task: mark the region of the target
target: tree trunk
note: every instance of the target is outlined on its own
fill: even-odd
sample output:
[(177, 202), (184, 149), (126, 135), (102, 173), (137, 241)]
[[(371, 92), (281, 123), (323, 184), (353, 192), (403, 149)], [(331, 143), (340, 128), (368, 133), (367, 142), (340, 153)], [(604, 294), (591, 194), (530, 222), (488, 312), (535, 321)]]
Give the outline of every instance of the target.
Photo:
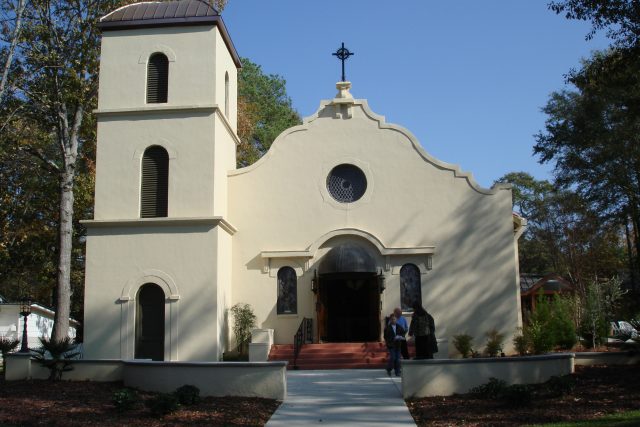
[(54, 326), (52, 331), (51, 340), (60, 341), (68, 336), (70, 312), (70, 305), (71, 291), (70, 282), (71, 264), (73, 221), (73, 208), (74, 196), (73, 189), (74, 177), (73, 168), (66, 166), (61, 174), (60, 187), (59, 232), (58, 282), (55, 314), (54, 319)]

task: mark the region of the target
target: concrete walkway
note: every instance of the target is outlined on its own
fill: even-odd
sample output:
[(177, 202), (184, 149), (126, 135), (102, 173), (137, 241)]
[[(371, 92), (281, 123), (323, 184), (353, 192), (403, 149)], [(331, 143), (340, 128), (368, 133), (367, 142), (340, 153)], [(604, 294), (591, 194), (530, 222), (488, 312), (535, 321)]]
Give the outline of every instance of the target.
[(384, 370), (370, 370), (352, 369), (350, 370), (304, 370), (287, 372), (287, 397), (268, 422), (266, 426), (302, 426), (310, 424), (333, 426), (416, 426), (402, 397), (400, 378), (387, 376)]

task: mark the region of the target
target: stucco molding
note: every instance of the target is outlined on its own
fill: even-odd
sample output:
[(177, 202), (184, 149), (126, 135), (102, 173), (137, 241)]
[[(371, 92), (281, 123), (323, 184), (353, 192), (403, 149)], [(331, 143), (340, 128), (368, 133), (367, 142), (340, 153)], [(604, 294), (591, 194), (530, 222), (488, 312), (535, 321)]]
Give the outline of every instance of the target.
[(181, 105), (169, 105), (161, 104), (153, 105), (149, 104), (144, 106), (108, 109), (96, 109), (92, 112), (99, 118), (104, 117), (129, 115), (136, 114), (153, 114), (182, 113), (197, 113), (199, 112), (212, 114), (219, 109), (218, 104), (203, 104)]
[(178, 159), (178, 154), (176, 150), (172, 148), (170, 141), (164, 138), (160, 138), (152, 142), (146, 141), (142, 141), (138, 142), (135, 148), (132, 158), (135, 162), (141, 163), (144, 152), (150, 147), (155, 146), (160, 146), (166, 150), (170, 160)]
[[(171, 301), (176, 301), (180, 299), (180, 297), (177, 286), (171, 276), (160, 270), (151, 269), (143, 271), (141, 275), (131, 279), (125, 284), (121, 292), (120, 301), (123, 302), (131, 301), (135, 300), (135, 295), (140, 287), (147, 283), (154, 283), (160, 286), (163, 290), (167, 299)], [(133, 290), (134, 296), (131, 295)]]
[[(456, 178), (464, 179), (473, 190), (481, 194), (488, 195), (493, 195), (502, 190), (511, 190), (511, 184), (499, 183), (490, 188), (485, 188), (479, 185), (475, 180), (471, 172), (462, 171), (459, 165), (444, 162), (433, 157), (427, 153), (418, 140), (409, 130), (399, 125), (387, 123), (384, 116), (379, 115), (372, 111), (365, 99), (348, 99), (336, 98), (334, 99), (321, 101), (320, 105), (317, 111), (313, 114), (304, 118), (302, 125), (295, 126), (284, 131), (276, 138), (268, 152), (260, 159), (252, 165), (229, 172), (229, 176), (239, 175), (250, 172), (268, 161), (274, 151), (272, 147), (277, 147), (287, 136), (295, 132), (305, 131), (309, 130), (311, 123), (320, 118), (322, 112), (327, 108), (336, 109), (347, 103), (350, 108), (359, 107), (367, 117), (373, 121), (377, 122), (378, 128), (391, 131), (397, 132), (404, 136), (412, 145), (417, 154), (426, 162), (440, 169), (452, 172)], [(329, 116), (335, 117), (337, 112), (335, 112)]]
[(331, 231), (323, 235), (309, 245), (307, 249), (302, 250), (270, 251), (266, 250), (261, 252), (261, 257), (263, 260), (263, 273), (268, 273), (270, 270), (270, 264), (272, 259), (302, 259), (305, 266), (304, 270), (307, 271), (309, 267), (309, 261), (314, 258), (319, 248), (328, 241), (333, 238), (340, 236), (356, 236), (366, 240), (376, 247), (379, 252), (385, 259), (385, 271), (389, 271), (392, 263), (390, 257), (396, 256), (417, 255), (426, 255), (428, 268), (431, 269), (431, 259), (435, 252), (435, 246), (417, 246), (389, 247), (384, 244), (373, 234), (364, 230), (353, 228), (343, 228)]
[(155, 53), (160, 53), (164, 54), (167, 58), (169, 62), (176, 62), (176, 55), (174, 51), (169, 47), (165, 45), (159, 44), (150, 47), (146, 49), (140, 54), (138, 63), (141, 64), (146, 65), (151, 55)]
[(194, 226), (209, 225), (212, 227), (219, 226), (229, 234), (232, 235), (236, 233), (237, 229), (225, 219), (220, 216), (214, 216), (212, 217), (197, 217), (175, 218), (164, 217), (160, 218), (115, 219), (105, 220), (81, 220), (80, 223), (89, 229), (94, 228), (115, 228), (138, 227), (154, 227), (177, 226)]

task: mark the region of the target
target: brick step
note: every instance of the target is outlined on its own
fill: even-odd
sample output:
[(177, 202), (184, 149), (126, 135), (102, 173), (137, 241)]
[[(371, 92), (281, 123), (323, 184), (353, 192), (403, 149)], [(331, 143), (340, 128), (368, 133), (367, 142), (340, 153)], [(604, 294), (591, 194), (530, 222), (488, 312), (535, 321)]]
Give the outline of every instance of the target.
[[(303, 370), (326, 370), (349, 369), (385, 369), (386, 364), (376, 364), (356, 363), (351, 364), (328, 364), (316, 365), (312, 364), (308, 365), (302, 365), (298, 364), (298, 369)], [(290, 364), (288, 369), (294, 369)]]
[[(374, 357), (342, 357), (320, 358), (298, 358), (298, 364), (314, 363), (321, 364), (348, 363), (379, 363), (386, 362), (387, 356), (385, 355), (381, 355)], [(293, 363), (293, 358), (289, 359), (286, 359)]]
[[(342, 350), (338, 351), (318, 350), (312, 350), (310, 351), (304, 348), (303, 348), (299, 355), (306, 357), (319, 357), (339, 355), (348, 356), (352, 355), (357, 356), (369, 356), (379, 354), (385, 354), (388, 352), (385, 350), (371, 351), (346, 351)], [(271, 357), (292, 355), (295, 353), (292, 351), (287, 351), (277, 350), (270, 353)]]

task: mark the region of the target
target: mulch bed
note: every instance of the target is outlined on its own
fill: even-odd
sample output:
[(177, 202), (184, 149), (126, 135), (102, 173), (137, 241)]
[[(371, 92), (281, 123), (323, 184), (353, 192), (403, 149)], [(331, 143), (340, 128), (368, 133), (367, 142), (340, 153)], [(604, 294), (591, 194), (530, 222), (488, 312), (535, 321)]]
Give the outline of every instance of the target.
[[(163, 417), (156, 417), (141, 403), (131, 410), (119, 414), (112, 403), (113, 392), (123, 389), (122, 383), (24, 381), (6, 382), (0, 379), (0, 426), (114, 426), (189, 426), (193, 425), (220, 426), (263, 426), (280, 404), (277, 400), (254, 398), (221, 398), (205, 397), (197, 405), (183, 406), (177, 411)], [(141, 399), (146, 400), (153, 396), (153, 393), (139, 392)]]
[(576, 366), (573, 376), (575, 386), (572, 390), (560, 396), (551, 396), (542, 385), (532, 385), (533, 399), (527, 406), (510, 406), (502, 401), (484, 398), (477, 398), (469, 394), (444, 397), (433, 397), (409, 400), (407, 404), (418, 426), (515, 426), (567, 421), (587, 420), (618, 412), (640, 409), (640, 365), (628, 366), (596, 366), (590, 367)]

